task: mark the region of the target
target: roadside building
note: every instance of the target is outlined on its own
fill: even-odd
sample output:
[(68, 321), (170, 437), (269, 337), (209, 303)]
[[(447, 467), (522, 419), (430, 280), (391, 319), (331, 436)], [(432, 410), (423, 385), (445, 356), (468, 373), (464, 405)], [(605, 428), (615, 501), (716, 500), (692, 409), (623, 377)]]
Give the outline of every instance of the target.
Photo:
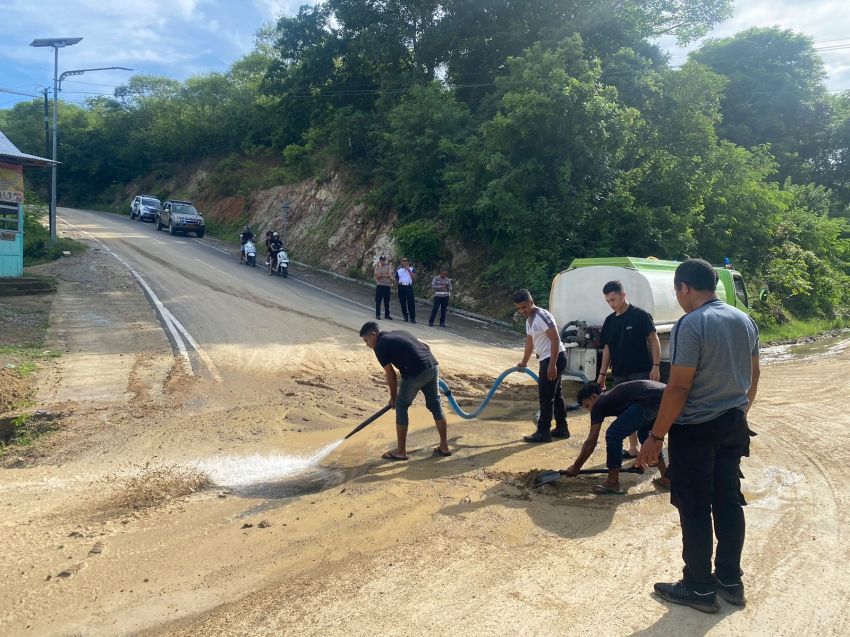
[(24, 227), (24, 182), (23, 167), (28, 166), (48, 167), (54, 164), (51, 160), (23, 153), (0, 131), (0, 277), (21, 277), (23, 273)]

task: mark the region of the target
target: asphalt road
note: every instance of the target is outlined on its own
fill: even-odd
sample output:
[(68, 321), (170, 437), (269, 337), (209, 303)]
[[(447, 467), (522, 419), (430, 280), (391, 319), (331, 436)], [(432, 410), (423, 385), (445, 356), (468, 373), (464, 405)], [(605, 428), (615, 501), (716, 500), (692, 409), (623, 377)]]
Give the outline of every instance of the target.
[[(229, 370), (274, 366), (285, 347), (290, 361), (292, 351), (302, 347), (304, 357), (315, 356), (315, 345), (324, 341), (346, 342), (353, 347), (362, 346), (356, 333), (362, 323), (373, 318), (373, 288), (341, 279), (303, 266), (293, 265), (289, 279), (269, 275), (261, 266), (251, 268), (240, 264), (236, 247), (210, 238), (198, 239), (191, 235), (170, 236), (166, 231), (157, 232), (154, 226), (109, 213), (59, 208), (59, 227), (100, 243), (95, 249), (105, 249), (130, 268), (156, 308), (177, 354), (187, 358), (196, 374), (215, 380), (225, 379)], [(474, 340), (495, 345), (520, 347), (523, 338), (503, 328), (453, 315), (448, 330), (427, 327), (428, 306), (419, 305), (419, 325), (410, 325), (399, 320), (381, 322), (384, 329), (407, 329), (423, 339)]]

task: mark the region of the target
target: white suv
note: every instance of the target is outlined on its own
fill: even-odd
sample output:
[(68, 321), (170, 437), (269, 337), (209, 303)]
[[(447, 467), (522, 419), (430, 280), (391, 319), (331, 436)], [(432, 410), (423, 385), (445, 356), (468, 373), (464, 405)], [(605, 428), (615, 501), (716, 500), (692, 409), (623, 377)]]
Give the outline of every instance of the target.
[(130, 219), (138, 219), (140, 222), (149, 219), (154, 222), (158, 212), (162, 207), (161, 201), (154, 197), (146, 195), (137, 195), (133, 200), (131, 204), (130, 215)]

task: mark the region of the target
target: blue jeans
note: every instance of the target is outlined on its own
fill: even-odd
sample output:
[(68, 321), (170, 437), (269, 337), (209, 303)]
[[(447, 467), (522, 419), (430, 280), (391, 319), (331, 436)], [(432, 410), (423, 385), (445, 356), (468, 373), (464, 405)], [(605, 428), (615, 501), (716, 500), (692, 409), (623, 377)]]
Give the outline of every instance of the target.
[(396, 425), (405, 427), (409, 425), (408, 410), (419, 390), (423, 392), (427, 409), (431, 412), (436, 421), (444, 418), (441, 402), (441, 398), (438, 389), (439, 367), (438, 365), (425, 370), (415, 377), (402, 378), (397, 393), (395, 410), (396, 414)]
[(605, 434), (606, 443), (607, 469), (618, 469), (622, 467), (623, 442), (630, 434), (637, 432), (641, 444), (648, 436), (649, 432), (653, 425), (658, 411), (654, 409), (648, 409), (638, 404), (632, 404), (610, 425)]

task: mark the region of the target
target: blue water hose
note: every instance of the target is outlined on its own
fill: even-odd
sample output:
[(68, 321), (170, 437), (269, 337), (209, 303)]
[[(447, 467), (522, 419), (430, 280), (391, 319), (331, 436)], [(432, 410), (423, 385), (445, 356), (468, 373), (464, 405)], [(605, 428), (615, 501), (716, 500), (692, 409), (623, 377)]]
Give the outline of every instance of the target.
[(482, 403), (474, 412), (470, 413), (465, 412), (458, 404), (448, 386), (442, 378), (438, 381), (440, 391), (446, 398), (453, 411), (459, 416), (465, 419), (473, 419), (479, 416), (490, 401), (496, 390), (506, 377), (513, 373), (525, 373), (529, 376), (536, 382), (538, 381), (538, 376), (528, 368), (511, 367), (500, 374), (485, 397)]

